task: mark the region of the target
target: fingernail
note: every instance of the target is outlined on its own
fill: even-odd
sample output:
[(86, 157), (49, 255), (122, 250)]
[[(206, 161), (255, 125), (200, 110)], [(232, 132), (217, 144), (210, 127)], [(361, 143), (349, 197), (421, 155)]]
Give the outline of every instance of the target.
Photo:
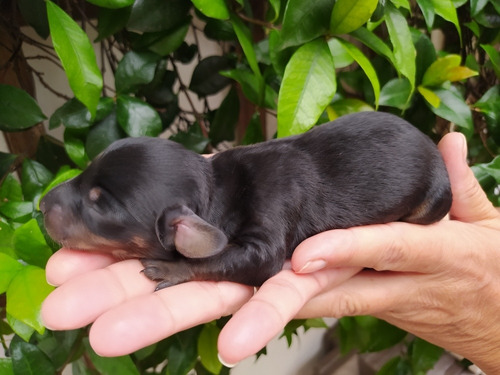
[(462, 146), (461, 144), (462, 150), (462, 154), (463, 158), (467, 164), (468, 151), (467, 142), (466, 138), (464, 134), (460, 133), (461, 135), (461, 140)]
[(220, 354), (218, 354), (218, 358), (219, 362), (225, 366), (225, 367), (232, 368), (236, 366), (238, 364), (236, 363), (232, 364), (227, 362), (221, 358)]
[(316, 260), (309, 261), (296, 273), (310, 273), (318, 271), (326, 267), (327, 264), (325, 260), (320, 259)]

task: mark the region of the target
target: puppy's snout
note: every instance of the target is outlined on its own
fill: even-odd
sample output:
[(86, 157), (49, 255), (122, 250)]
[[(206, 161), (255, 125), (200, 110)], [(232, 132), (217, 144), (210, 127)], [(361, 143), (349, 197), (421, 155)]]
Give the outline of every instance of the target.
[[(50, 236), (55, 240), (59, 242), (65, 239), (66, 235), (65, 230), (66, 225), (67, 225), (65, 216), (63, 210), (62, 206), (59, 204), (54, 204), (48, 207), (46, 202), (42, 211), (44, 215), (45, 226)], [(42, 202), (40, 207), (42, 210)]]

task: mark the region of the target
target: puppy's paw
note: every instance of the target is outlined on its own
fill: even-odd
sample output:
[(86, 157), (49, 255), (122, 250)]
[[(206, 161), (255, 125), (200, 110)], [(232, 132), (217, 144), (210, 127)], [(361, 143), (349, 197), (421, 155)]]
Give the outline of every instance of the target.
[(158, 282), (155, 291), (171, 286), (192, 280), (195, 277), (189, 268), (189, 265), (183, 262), (175, 261), (177, 262), (153, 259), (141, 259), (141, 262), (145, 268), (142, 272), (151, 280)]

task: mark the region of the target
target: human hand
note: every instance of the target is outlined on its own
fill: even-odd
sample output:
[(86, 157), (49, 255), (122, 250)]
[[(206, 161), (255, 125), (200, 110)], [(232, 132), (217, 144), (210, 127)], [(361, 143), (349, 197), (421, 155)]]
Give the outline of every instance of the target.
[[(279, 315), (273, 314), (261, 320), (255, 338), (240, 343), (240, 359), (254, 354), (268, 343), (312, 296), (329, 285), (340, 283), (354, 274), (357, 269), (348, 269), (325, 273), (318, 272), (312, 275), (296, 275), (292, 270), (284, 270), (270, 280), (254, 295), (254, 288), (230, 282), (188, 282), (154, 292), (156, 283), (146, 278), (140, 271), (144, 268), (138, 260), (119, 261), (108, 255), (96, 252), (61, 249), (50, 258), (46, 268), (48, 282), (59, 287), (48, 296), (42, 307), (42, 319), (47, 327), (54, 330), (63, 330), (79, 328), (93, 323), (88, 337), (94, 350), (102, 356), (116, 356), (128, 354), (183, 330), (233, 313), (252, 297), (251, 307), (273, 296)], [(288, 303), (282, 304), (276, 299), (275, 293), (283, 293), (279, 297)]]
[[(336, 267), (361, 267), (374, 269), (362, 271), (339, 286), (327, 287), (307, 302), (297, 317), (365, 315), (370, 313), (431, 342), (467, 357), (488, 373), (500, 373), (500, 324), (497, 319), (500, 306), (500, 220), (498, 212), (487, 199), (466, 163), (466, 142), (460, 134), (451, 134), (444, 137), (439, 146), (448, 168), (454, 197), (449, 219), (429, 226), (422, 226), (400, 222), (324, 232), (308, 239), (298, 246), (292, 258), (292, 268), (298, 272), (336, 272)], [(256, 338), (255, 332), (263, 318), (280, 312), (281, 305), (287, 305), (287, 300), (280, 297), (287, 294), (283, 289), (295, 289), (295, 284), (271, 291), (259, 306), (244, 305), (225, 327), (219, 338), (219, 351), (222, 357), (237, 362), (241, 357), (241, 343)]]

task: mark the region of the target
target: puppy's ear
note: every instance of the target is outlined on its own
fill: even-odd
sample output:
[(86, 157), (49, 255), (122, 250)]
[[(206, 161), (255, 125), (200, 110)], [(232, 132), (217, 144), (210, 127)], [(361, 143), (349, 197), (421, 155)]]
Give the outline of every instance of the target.
[(174, 244), (177, 251), (188, 258), (203, 258), (215, 255), (224, 249), (228, 242), (227, 236), (222, 231), (208, 223), (198, 216), (186, 206), (177, 206), (167, 208), (159, 216), (156, 221), (156, 234), (160, 242), (165, 249)]

